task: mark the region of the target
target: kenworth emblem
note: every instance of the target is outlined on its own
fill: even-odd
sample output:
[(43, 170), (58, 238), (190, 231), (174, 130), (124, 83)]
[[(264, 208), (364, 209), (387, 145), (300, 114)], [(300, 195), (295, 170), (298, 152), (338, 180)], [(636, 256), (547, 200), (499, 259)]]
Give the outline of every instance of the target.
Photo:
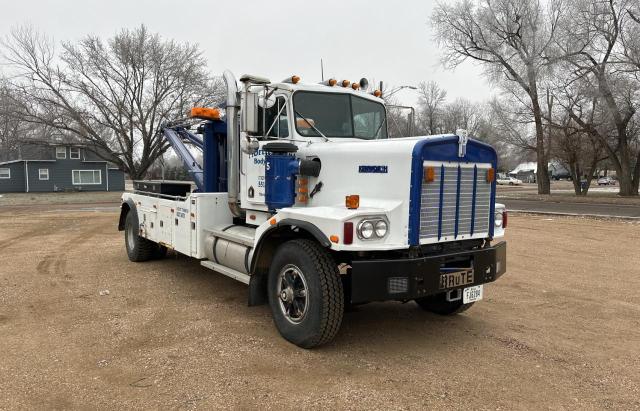
[(388, 166), (384, 165), (360, 165), (359, 168), (359, 173), (388, 173)]

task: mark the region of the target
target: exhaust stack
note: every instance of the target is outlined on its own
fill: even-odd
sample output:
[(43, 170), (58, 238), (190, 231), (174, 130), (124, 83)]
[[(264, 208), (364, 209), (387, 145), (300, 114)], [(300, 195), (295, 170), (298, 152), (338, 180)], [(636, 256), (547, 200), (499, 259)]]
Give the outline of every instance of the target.
[(237, 217), (244, 217), (244, 211), (239, 205), (239, 179), (240, 157), (240, 138), (238, 124), (238, 114), (239, 108), (237, 83), (234, 76), (231, 71), (225, 70), (223, 77), (226, 84), (227, 90), (226, 119), (227, 123), (227, 159), (228, 163), (227, 170), (228, 202), (231, 213)]

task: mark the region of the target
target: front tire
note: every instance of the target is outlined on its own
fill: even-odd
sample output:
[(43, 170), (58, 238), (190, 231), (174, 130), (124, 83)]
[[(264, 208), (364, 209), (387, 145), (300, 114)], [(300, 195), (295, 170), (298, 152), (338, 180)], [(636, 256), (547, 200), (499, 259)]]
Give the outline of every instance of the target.
[(275, 325), (282, 336), (290, 342), (303, 348), (312, 348), (327, 343), (334, 338), (340, 327), (344, 311), (344, 292), (337, 265), (327, 250), (314, 241), (303, 239), (287, 241), (279, 247), (271, 264), (268, 281), (268, 297)]
[(474, 303), (470, 303), (464, 304), (462, 298), (455, 301), (446, 301), (446, 293), (437, 294), (420, 298), (415, 300), (419, 307), (426, 311), (441, 315), (455, 315), (468, 310)]

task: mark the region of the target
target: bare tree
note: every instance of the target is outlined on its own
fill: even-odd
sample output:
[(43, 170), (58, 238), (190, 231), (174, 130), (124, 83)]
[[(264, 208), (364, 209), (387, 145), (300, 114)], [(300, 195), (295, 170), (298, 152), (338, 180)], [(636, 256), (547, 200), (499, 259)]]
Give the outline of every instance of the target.
[(16, 104), (15, 95), (7, 85), (4, 79), (0, 79), (0, 161), (15, 159), (20, 157), (19, 146), (19, 138), (27, 133), (27, 124), (12, 114), (16, 111)]
[(442, 107), (445, 103), (447, 92), (443, 89), (434, 81), (430, 81), (428, 82), (422, 82), (418, 85), (420, 113), (421, 122), (421, 127), (426, 133), (431, 135), (440, 133), (441, 120), (440, 116), (442, 111)]
[(14, 29), (3, 42), (5, 59), (14, 70), (12, 87), (25, 103), (20, 114), (21, 120), (45, 126), (86, 141), (101, 157), (118, 165), (134, 179), (143, 177), (150, 165), (170, 147), (159, 132), (162, 122), (184, 116), (188, 108), (195, 104), (213, 104), (219, 100), (221, 89), (219, 80), (209, 78), (206, 68), (206, 63), (197, 46), (163, 39), (142, 26), (133, 30), (123, 30), (106, 41), (94, 36), (87, 36), (76, 43), (66, 42), (61, 44), (61, 52), (57, 54), (52, 41), (28, 27)]
[(607, 159), (607, 155), (599, 141), (593, 134), (585, 131), (571, 119), (570, 115), (566, 113), (560, 124), (553, 126), (554, 132), (558, 134), (552, 140), (554, 157), (567, 167), (571, 174), (575, 195), (587, 195), (593, 177), (597, 170), (599, 163)]
[[(640, 178), (640, 152), (635, 148), (637, 136), (632, 131), (632, 122), (638, 110), (638, 81), (624, 68), (626, 63), (622, 56), (629, 54), (625, 49), (621, 37), (630, 18), (628, 13), (632, 0), (581, 0), (575, 2), (571, 11), (572, 19), (563, 26), (562, 36), (556, 40), (565, 64), (564, 69), (573, 75), (569, 82), (583, 82), (586, 88), (593, 90), (600, 103), (602, 111), (594, 123), (588, 122), (572, 109), (577, 105), (569, 105), (571, 119), (586, 131), (595, 136), (606, 150), (618, 176), (621, 195), (637, 195)], [(608, 123), (612, 128), (605, 127)]]
[(538, 192), (542, 194), (549, 194), (550, 187), (545, 146), (543, 123), (543, 112), (539, 100), (539, 83), (543, 69), (547, 63), (545, 58), (548, 48), (552, 45), (561, 13), (560, 1), (550, 0), (548, 10), (537, 0), (480, 0), (476, 3), (469, 0), (461, 0), (452, 5), (441, 3), (436, 7), (431, 19), (436, 32), (436, 37), (445, 50), (443, 61), (445, 65), (455, 67), (467, 59), (471, 59), (483, 64), (489, 77), (494, 81), (500, 83), (505, 81), (517, 84), (529, 97), (531, 113), (535, 122), (536, 148), (538, 165), (537, 170)]
[(482, 115), (480, 105), (476, 104), (465, 98), (458, 98), (450, 103), (445, 105), (442, 111), (442, 131), (446, 133), (455, 133), (457, 129), (464, 129), (468, 131), (471, 136), (476, 136), (479, 130)]

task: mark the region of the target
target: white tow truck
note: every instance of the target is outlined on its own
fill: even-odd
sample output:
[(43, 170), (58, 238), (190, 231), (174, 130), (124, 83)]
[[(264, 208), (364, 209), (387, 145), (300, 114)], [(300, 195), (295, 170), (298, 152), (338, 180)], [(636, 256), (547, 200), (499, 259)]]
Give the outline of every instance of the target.
[[(238, 84), (230, 71), (224, 73), (228, 99), (224, 110), (194, 107), (189, 118), (167, 123), (162, 130), (192, 176), (197, 188), (193, 191), (191, 182), (135, 181), (133, 192), (123, 193), (119, 229), (124, 231), (129, 260), (139, 262), (165, 256), (167, 248), (199, 260), (203, 266), (247, 284), (249, 305), (270, 304), (276, 327), (285, 339), (306, 349), (330, 342), (340, 328), (345, 306), (375, 301), (415, 301), (420, 308), (443, 315), (458, 314), (483, 297), (483, 285), (496, 280), (506, 271), (506, 243), (495, 241), (504, 235), (507, 219), (505, 207), (495, 203), (497, 156), (493, 147), (467, 137), (463, 130), (451, 135), (398, 138), (388, 138), (386, 109), (379, 90), (368, 90), (367, 83), (331, 80), (316, 84), (302, 83), (296, 75), (276, 84), (262, 77), (243, 75)], [(202, 165), (192, 154), (189, 145), (203, 151)]]

